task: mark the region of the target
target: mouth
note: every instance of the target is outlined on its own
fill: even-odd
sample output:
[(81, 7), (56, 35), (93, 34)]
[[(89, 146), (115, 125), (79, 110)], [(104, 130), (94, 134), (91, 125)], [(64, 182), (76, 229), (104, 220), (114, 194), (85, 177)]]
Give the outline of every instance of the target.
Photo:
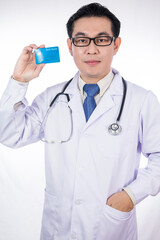
[(100, 63), (100, 61), (96, 60), (89, 60), (84, 62), (90, 66), (94, 66)]

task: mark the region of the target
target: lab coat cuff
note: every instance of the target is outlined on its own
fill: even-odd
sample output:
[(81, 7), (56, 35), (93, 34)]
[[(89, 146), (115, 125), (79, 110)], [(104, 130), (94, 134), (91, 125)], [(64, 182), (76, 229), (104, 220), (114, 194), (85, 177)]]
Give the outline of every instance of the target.
[(134, 205), (134, 207), (137, 203), (136, 199), (132, 191), (129, 187), (126, 187), (122, 189), (128, 194)]
[(22, 106), (27, 106), (28, 104), (27, 100), (25, 98), (26, 92), (28, 88), (28, 83), (22, 83), (15, 80), (11, 77), (9, 80), (7, 87), (4, 92), (3, 96), (5, 100), (6, 101), (10, 101), (10, 105), (13, 106), (15, 112), (16, 111)]
[(20, 82), (16, 80), (15, 81), (12, 77), (12, 75), (9, 80), (9, 82), (6, 89), (6, 93), (10, 94), (8, 95), (13, 95), (14, 92), (17, 92), (21, 95), (25, 95), (26, 92), (29, 84), (28, 82), (26, 83)]
[(22, 82), (15, 80), (11, 75), (11, 80), (12, 78), (14, 82), (22, 86), (28, 86), (29, 84), (29, 82)]

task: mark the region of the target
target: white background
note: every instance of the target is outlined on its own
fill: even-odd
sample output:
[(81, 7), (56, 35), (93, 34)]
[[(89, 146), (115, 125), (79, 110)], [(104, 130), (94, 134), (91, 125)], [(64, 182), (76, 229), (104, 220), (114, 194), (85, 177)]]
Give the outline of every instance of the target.
[[(75, 74), (77, 70), (70, 55), (69, 55), (66, 42), (67, 36), (65, 24), (70, 16), (80, 7), (91, 2), (86, 0), (74, 1), (76, 0), (29, 0), (25, 1), (17, 0), (1, 0), (0, 5), (0, 96), (3, 93), (9, 78), (13, 71), (15, 63), (23, 47), (31, 43), (35, 43), (39, 45), (43, 43), (48, 47), (53, 46), (59, 46), (61, 61), (60, 63), (46, 65), (39, 78), (31, 82), (29, 88), (27, 95), (30, 104), (35, 96), (49, 86), (62, 81), (68, 80)], [(0, 144), (0, 240), (39, 240), (41, 221), (43, 202), (43, 192), (45, 187), (43, 143), (40, 142), (17, 150), (10, 149)], [(121, 30), (122, 44), (120, 49), (113, 62), (113, 67), (119, 70), (122, 76), (126, 79), (153, 91), (160, 100), (160, 78), (159, 74), (160, 62), (160, 0), (100, 0), (99, 2), (106, 6), (121, 20), (122, 26)], [(137, 212), (139, 235), (139, 240), (160, 240), (160, 194), (155, 197), (149, 197), (142, 202), (137, 207)], [(143, 156), (141, 166), (145, 166), (146, 161)]]

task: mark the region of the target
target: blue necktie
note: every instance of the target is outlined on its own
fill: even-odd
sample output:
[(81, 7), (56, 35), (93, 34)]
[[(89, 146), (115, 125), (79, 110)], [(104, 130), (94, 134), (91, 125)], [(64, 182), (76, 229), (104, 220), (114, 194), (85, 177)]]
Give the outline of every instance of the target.
[(86, 91), (87, 96), (85, 100), (83, 105), (86, 119), (87, 122), (89, 118), (96, 106), (96, 103), (94, 97), (99, 91), (99, 86), (96, 84), (85, 84), (83, 90), (84, 88), (85, 93)]

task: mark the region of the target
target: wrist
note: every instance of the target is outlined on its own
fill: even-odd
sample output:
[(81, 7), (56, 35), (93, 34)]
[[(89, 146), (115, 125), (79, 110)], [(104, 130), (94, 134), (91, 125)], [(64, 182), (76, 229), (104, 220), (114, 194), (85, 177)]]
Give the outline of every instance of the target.
[(14, 78), (13, 79), (13, 75), (9, 78), (13, 80), (12, 81), (19, 85), (24, 86), (28, 86), (29, 82), (19, 81)]
[(16, 81), (23, 83), (27, 83), (29, 81), (26, 81), (22, 78), (20, 78), (13, 74), (11, 77)]

